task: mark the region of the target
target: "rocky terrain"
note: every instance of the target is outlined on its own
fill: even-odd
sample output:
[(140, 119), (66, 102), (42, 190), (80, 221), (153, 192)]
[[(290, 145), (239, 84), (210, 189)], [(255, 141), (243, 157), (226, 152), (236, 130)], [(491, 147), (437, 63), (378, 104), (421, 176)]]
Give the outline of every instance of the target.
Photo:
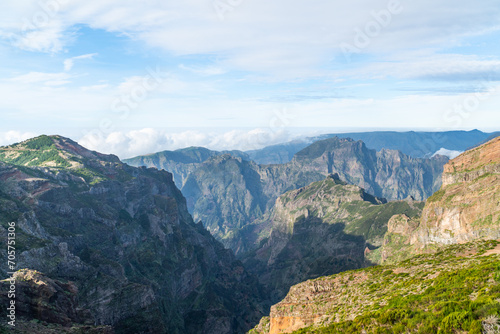
[(443, 184), (440, 190), (433, 195), (427, 202), (418, 231), (411, 242), (421, 247), (431, 244), (448, 244), (464, 242), (476, 239), (500, 239), (500, 137), (497, 138), (466, 152), (445, 165), (443, 175)]
[[(337, 173), (341, 179), (365, 189), (367, 193), (390, 200), (399, 200), (409, 198), (423, 200), (439, 189), (443, 165), (449, 160), (445, 157), (439, 155), (431, 159), (412, 158), (398, 151), (382, 150), (378, 152), (367, 148), (363, 142), (334, 137), (315, 142), (297, 153), (289, 163), (276, 165), (258, 165), (254, 162), (228, 154), (211, 156), (201, 163), (187, 165), (186, 171), (176, 177), (183, 180), (181, 190), (187, 199), (188, 208), (196, 221), (201, 220), (207, 229), (219, 240), (238, 254), (248, 251), (245, 240), (256, 238), (248, 233), (253, 233), (252, 223), (262, 218), (273, 207), (278, 196), (288, 191), (306, 186), (311, 183), (322, 180), (331, 173)], [(166, 166), (150, 160), (142, 160), (149, 166), (161, 168)], [(142, 164), (137, 159), (128, 163)], [(181, 167), (177, 164), (173, 172)]]
[(442, 178), (443, 182), (441, 189), (432, 195), (427, 201), (420, 220), (411, 220), (404, 217), (395, 217), (385, 238), (384, 245), (381, 250), (382, 259), (397, 260), (417, 253), (431, 251), (443, 245), (467, 242), (478, 239), (500, 239), (500, 136), (480, 146), (465, 152), (445, 165)]
[(363, 141), (368, 148), (378, 150), (386, 149), (397, 150), (414, 158), (430, 157), (436, 152), (442, 148), (449, 150), (460, 151), (464, 151), (477, 145), (485, 140), (494, 138), (500, 133), (487, 133), (477, 130), (471, 131), (422, 132), (411, 131), (407, 132), (385, 131), (340, 133), (326, 134), (308, 138), (301, 140), (299, 139), (286, 143), (269, 146), (262, 149), (249, 151), (246, 152), (250, 158), (259, 164), (282, 164), (291, 161), (294, 155), (298, 152), (316, 141), (334, 137), (345, 138), (349, 138)]
[(191, 147), (172, 151), (164, 151), (147, 155), (124, 160), (124, 162), (132, 166), (138, 166), (154, 167), (158, 169), (162, 169), (168, 171), (173, 174), (174, 182), (180, 190), (184, 185), (188, 176), (202, 163), (210, 158), (226, 154), (246, 160), (250, 160), (249, 156), (243, 152), (235, 150), (233, 151), (215, 151), (200, 147)]
[[(262, 314), (259, 304), (261, 290), (256, 280), (247, 273), (240, 262), (205, 230), (201, 224), (195, 224), (188, 212), (185, 199), (175, 186), (170, 173), (153, 169), (131, 167), (120, 162), (117, 157), (87, 150), (71, 140), (58, 136), (42, 136), (22, 143), (0, 148), (0, 236), (5, 246), (6, 242), (8, 222), (16, 222), (17, 269), (27, 269), (15, 275), (16, 280), (28, 303), (18, 310), (21, 319), (41, 321), (62, 326), (109, 325), (115, 333), (226, 333), (243, 332), (255, 323)], [(5, 248), (0, 251), (0, 261), (6, 262), (7, 254)], [(5, 281), (1, 284), (3, 299), (8, 285)], [(3, 279), (7, 276), (2, 266)]]
[(336, 333), (340, 332), (389, 333), (405, 333), (411, 331), (422, 333), (494, 333), (500, 331), (500, 246), (498, 241), (500, 225), (499, 217), (500, 197), (499, 186), (500, 138), (496, 138), (453, 159), (445, 166), (443, 174), (443, 187), (426, 201), (421, 218), (398, 212), (389, 219), (381, 247), (367, 255), (368, 259), (376, 260), (387, 264), (305, 282), (294, 286), (283, 300), (272, 307), (270, 317), (262, 319), (251, 333)]
[(286, 297), (282, 301), (271, 308), (270, 317), (266, 317), (249, 333), (253, 334), (304, 333), (406, 333), (410, 332), (423, 333), (468, 333), (473, 334), (494, 333), (500, 329), (499, 313), (500, 309), (500, 255), (491, 253), (491, 249), (500, 249), (498, 241), (477, 241), (472, 243), (450, 246), (435, 254), (422, 255), (397, 264), (378, 266), (338, 274), (307, 281), (292, 287)]
[(371, 265), (365, 256), (377, 247), (381, 246), (389, 219), (395, 214), (403, 214), (413, 217), (420, 215), (424, 203), (412, 201), (398, 201), (387, 203), (386, 199), (380, 199), (368, 194), (360, 187), (341, 181), (338, 175), (334, 174), (321, 181), (315, 182), (305, 187), (287, 192), (276, 200), (276, 204), (267, 218), (262, 220), (260, 234), (255, 242), (259, 247), (245, 256), (243, 260), (247, 268), (259, 278), (260, 282), (272, 292), (272, 300), (277, 301), (284, 297), (290, 286), (305, 280)]

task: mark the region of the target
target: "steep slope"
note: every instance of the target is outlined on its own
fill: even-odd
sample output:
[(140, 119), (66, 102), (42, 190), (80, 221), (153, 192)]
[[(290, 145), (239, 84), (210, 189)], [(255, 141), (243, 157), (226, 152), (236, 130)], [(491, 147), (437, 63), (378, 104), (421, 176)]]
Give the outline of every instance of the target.
[(448, 244), (460, 243), (478, 239), (500, 239), (500, 136), (480, 146), (465, 152), (445, 165), (442, 178), (443, 182), (441, 189), (431, 196), (427, 201), (420, 220), (408, 219), (404, 217), (394, 217), (385, 238), (383, 247), (377, 251), (382, 260), (392, 262), (423, 252), (429, 252)]
[(189, 176), (181, 190), (187, 199), (195, 220), (201, 220), (210, 232), (221, 240), (227, 243), (233, 239), (233, 235), (248, 223), (262, 216), (265, 211), (268, 199), (262, 188), (258, 165), (227, 154), (214, 157), (202, 164)]
[[(243, 332), (257, 319), (260, 312), (256, 302), (259, 297), (259, 287), (254, 279), (246, 273), (240, 262), (205, 230), (201, 224), (195, 224), (188, 212), (184, 197), (174, 184), (170, 173), (154, 169), (134, 168), (120, 162), (117, 157), (87, 150), (71, 140), (58, 136), (42, 136), (22, 143), (0, 148), (0, 232), (2, 243), (6, 244), (8, 222), (16, 222), (17, 269), (39, 270), (50, 279), (65, 283), (71, 280), (78, 291), (79, 308), (89, 312), (82, 321), (100, 325), (111, 325), (117, 333), (228, 333)], [(0, 261), (7, 262), (6, 248), (0, 251)], [(2, 266), (1, 276), (7, 277)]]
[(365, 254), (377, 246), (381, 246), (383, 237), (387, 229), (387, 221), (395, 214), (405, 214), (412, 217), (420, 214), (423, 203), (410, 201), (389, 202), (372, 196), (359, 187), (342, 182), (337, 175), (331, 175), (325, 179), (302, 188), (288, 192), (278, 198), (269, 218), (263, 221), (262, 225), (269, 224), (270, 235), (266, 241), (266, 233), (260, 236), (262, 240), (255, 240), (262, 245), (243, 259), (247, 268), (257, 276), (262, 284), (272, 290), (272, 300), (279, 300), (285, 295), (291, 285), (308, 279), (366, 266), (371, 264), (365, 258)]
[(442, 188), (428, 199), (422, 217), (421, 223), (411, 242), (421, 247), (434, 243), (447, 244), (464, 242), (480, 238), (487, 239), (500, 239), (500, 137), (497, 138), (467, 152), (452, 160), (444, 167)]
[(477, 241), (472, 243), (450, 246), (435, 254), (418, 256), (406, 261), (393, 265), (377, 266), (307, 281), (292, 287), (284, 300), (272, 307), (270, 317), (266, 317), (249, 333), (253, 334), (304, 333), (383, 333), (468, 333), (472, 334), (495, 333), (500, 330), (500, 249), (498, 241)]
[(319, 173), (323, 175), (330, 173), (338, 173), (340, 177), (349, 183), (357, 185), (363, 188), (370, 194), (392, 200), (404, 199), (410, 196), (417, 200), (423, 200), (432, 194), (435, 190), (439, 189), (442, 166), (447, 162), (447, 158), (440, 156), (430, 159), (412, 158), (398, 151), (384, 149), (378, 152), (367, 148), (363, 142), (334, 137), (316, 142), (296, 154), (293, 160), (288, 164), (295, 175), (300, 172), (305, 173)]
[(295, 140), (290, 142), (274, 145), (268, 146), (261, 149), (256, 150), (246, 151), (249, 157), (258, 164), (282, 164), (290, 162), (295, 154), (301, 150), (308, 146), (315, 141), (320, 140), (320, 138), (308, 138), (304, 140)]
[(259, 164), (281, 164), (289, 162), (295, 154), (312, 143), (317, 141), (334, 137), (345, 138), (349, 138), (363, 141), (368, 148), (379, 151), (385, 149), (398, 150), (405, 154), (416, 158), (429, 157), (442, 148), (457, 151), (464, 151), (479, 144), (495, 134), (485, 133), (478, 130), (471, 131), (422, 132), (411, 131), (407, 132), (386, 131), (366, 132), (336, 133), (321, 135), (300, 140), (296, 140), (286, 143), (269, 146), (261, 149), (246, 152), (250, 158)]
[(419, 200), (425, 199), (439, 188), (442, 166), (449, 160), (445, 157), (439, 156), (429, 159), (419, 159), (409, 157), (397, 151), (383, 150), (379, 152), (368, 149), (362, 142), (334, 137), (316, 142), (296, 154), (290, 163), (279, 165), (258, 165), (253, 162), (229, 155), (210, 156), (206, 161), (193, 167), (186, 167), (189, 171), (181, 189), (187, 200), (188, 208), (196, 221), (201, 220), (209, 231), (219, 240), (239, 254), (248, 250), (246, 239), (255, 239), (245, 233), (253, 233), (253, 228), (241, 229), (262, 218), (274, 205), (276, 198), (287, 191), (303, 187), (313, 182), (323, 180), (329, 173), (338, 173), (343, 180), (363, 188), (370, 194), (392, 200), (398, 200), (410, 197)]
[(247, 154), (240, 151), (222, 151), (222, 152), (210, 150), (202, 147), (191, 147), (172, 151), (164, 151), (156, 153), (122, 160), (127, 164), (138, 167), (140, 166), (153, 167), (159, 169), (163, 169), (172, 173), (174, 181), (178, 188), (181, 189), (184, 185), (188, 176), (202, 163), (212, 157), (228, 154), (246, 160), (250, 160), (250, 158)]

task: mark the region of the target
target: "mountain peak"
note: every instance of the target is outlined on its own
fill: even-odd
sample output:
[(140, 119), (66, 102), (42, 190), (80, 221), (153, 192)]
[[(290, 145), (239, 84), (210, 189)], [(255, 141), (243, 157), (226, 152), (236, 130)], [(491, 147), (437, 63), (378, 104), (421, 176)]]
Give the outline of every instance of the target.
[(452, 173), (465, 172), (478, 169), (490, 164), (497, 163), (500, 161), (500, 137), (497, 137), (475, 148), (465, 152), (460, 155), (449, 162), (444, 168), (445, 173)]
[(0, 148), (0, 161), (16, 165), (35, 167), (71, 168), (86, 160), (96, 160), (116, 163), (120, 162), (119, 158), (113, 155), (107, 155), (92, 151), (87, 149), (70, 139), (59, 135), (42, 135), (21, 142)]

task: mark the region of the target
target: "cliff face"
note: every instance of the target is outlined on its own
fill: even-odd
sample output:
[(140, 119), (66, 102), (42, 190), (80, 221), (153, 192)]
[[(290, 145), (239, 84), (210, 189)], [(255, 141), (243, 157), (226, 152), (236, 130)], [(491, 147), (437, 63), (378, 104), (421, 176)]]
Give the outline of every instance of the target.
[(278, 300), (284, 297), (290, 286), (308, 279), (366, 266), (371, 264), (364, 256), (377, 246), (381, 246), (389, 219), (396, 213), (405, 214), (412, 217), (420, 214), (422, 203), (410, 201), (389, 202), (372, 196), (357, 186), (350, 185), (340, 180), (338, 175), (332, 175), (321, 181), (315, 182), (305, 187), (287, 192), (276, 200), (276, 204), (270, 214), (261, 224), (269, 226), (267, 240), (264, 235), (260, 241), (261, 246), (243, 258), (247, 268), (258, 277), (261, 283), (272, 291), (272, 300)]
[[(289, 163), (277, 165), (259, 165), (231, 154), (223, 155), (195, 154), (203, 158), (191, 158), (186, 160), (185, 169), (177, 162), (170, 166), (164, 160), (156, 161), (149, 157), (143, 157), (149, 166), (161, 168), (171, 168), (176, 178), (183, 180), (181, 189), (187, 200), (188, 208), (196, 221), (201, 220), (208, 230), (219, 240), (238, 254), (242, 254), (255, 246), (250, 243), (257, 238), (252, 232), (262, 230), (255, 226), (274, 205), (277, 198), (285, 192), (307, 186), (311, 183), (322, 180), (331, 173), (337, 173), (341, 179), (365, 189), (367, 193), (392, 200), (399, 200), (411, 197), (417, 200), (425, 199), (439, 188), (442, 166), (449, 160), (445, 157), (440, 156), (430, 159), (412, 158), (397, 151), (385, 150), (378, 152), (368, 149), (362, 142), (334, 137), (316, 142), (297, 153)], [(136, 164), (141, 162), (137, 160), (126, 160)]]
[(386, 265), (345, 272), (304, 282), (293, 286), (282, 301), (271, 307), (270, 316), (263, 319), (250, 333), (255, 334), (302, 333), (398, 333), (413, 332), (436, 333), (482, 333), (488, 326), (498, 328), (497, 318), (490, 320), (489, 315), (500, 310), (500, 305), (497, 298), (500, 297), (499, 247), (497, 241), (477, 241), (473, 243), (449, 246), (436, 254), (421, 255), (410, 260), (393, 265)]
[[(8, 222), (16, 222), (17, 267), (40, 271), (50, 279), (73, 284), (76, 288), (79, 308), (88, 310), (92, 324), (112, 326), (117, 333), (226, 333), (243, 332), (258, 319), (260, 312), (255, 301), (259, 296), (258, 285), (245, 271), (240, 263), (199, 224), (195, 224), (188, 212), (185, 199), (175, 186), (170, 173), (154, 169), (136, 168), (123, 164), (115, 157), (92, 152), (65, 138), (44, 136), (16, 145), (0, 148), (0, 177), (0, 234), (5, 243)], [(6, 250), (1, 250), (0, 259), (6, 263)]]
[(416, 232), (412, 234), (411, 243), (420, 248), (433, 244), (449, 244), (465, 242), (476, 239), (500, 239), (500, 137), (497, 138), (464, 153), (445, 165), (443, 175), (443, 184), (440, 190), (430, 197), (423, 212), (421, 222)]

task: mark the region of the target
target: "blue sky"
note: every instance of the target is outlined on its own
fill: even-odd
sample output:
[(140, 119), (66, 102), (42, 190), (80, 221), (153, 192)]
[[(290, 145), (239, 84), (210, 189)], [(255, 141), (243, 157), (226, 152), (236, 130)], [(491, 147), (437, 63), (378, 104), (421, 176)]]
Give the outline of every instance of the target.
[(289, 140), (301, 135), (338, 131), (382, 129), (448, 130), (463, 129), (500, 130), (500, 1), (485, 0), (480, 2), (440, 0), (418, 2), (405, 0), (376, 1), (276, 0), (187, 0), (180, 2), (153, 0), (140, 1), (122, 0), (27, 0), (18, 3), (5, 1), (0, 6), (0, 144), (6, 144), (42, 133), (68, 136), (91, 148), (125, 157), (193, 145), (207, 146), (216, 149), (250, 149)]

